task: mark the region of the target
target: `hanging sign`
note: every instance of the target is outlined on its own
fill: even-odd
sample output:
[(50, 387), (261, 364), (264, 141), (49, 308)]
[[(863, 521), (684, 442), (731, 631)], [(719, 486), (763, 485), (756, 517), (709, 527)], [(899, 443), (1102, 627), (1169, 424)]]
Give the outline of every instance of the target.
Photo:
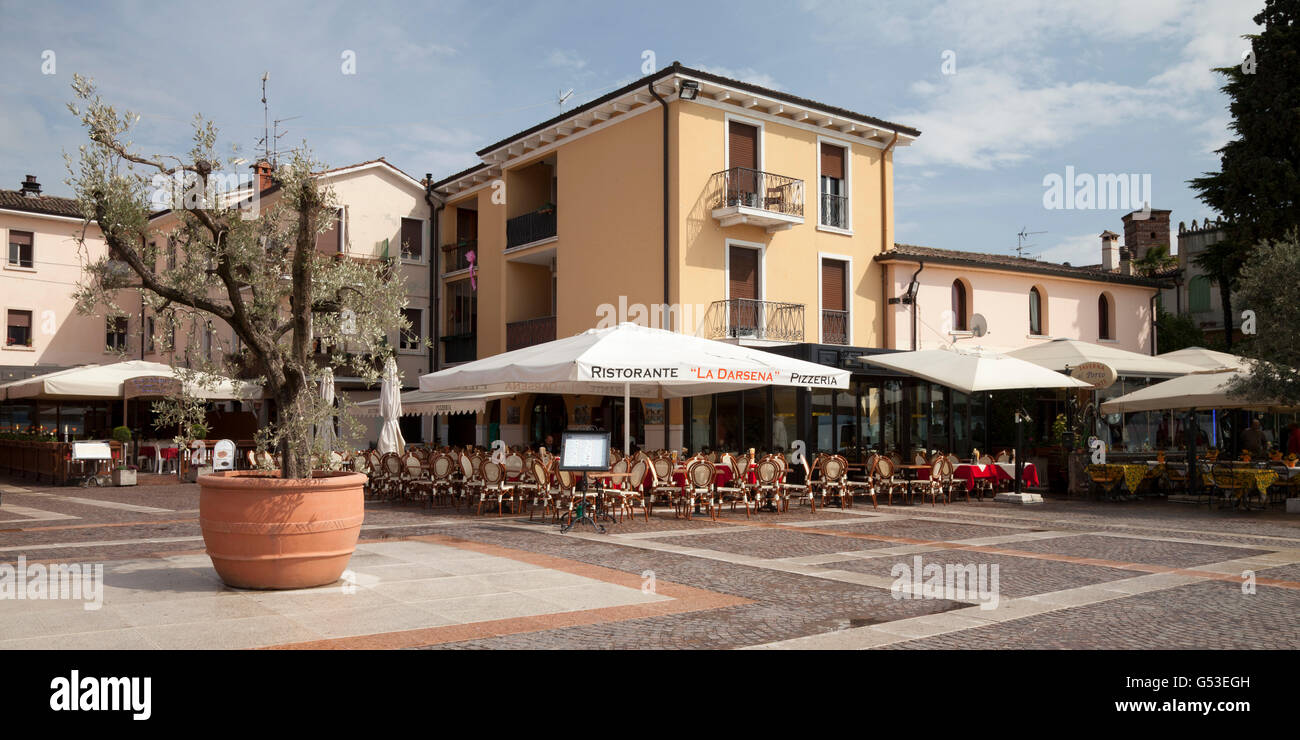
[(1117, 373), (1114, 368), (1104, 363), (1098, 362), (1087, 362), (1070, 368), (1068, 374), (1072, 377), (1090, 384), (1094, 390), (1104, 389), (1113, 385), (1117, 379)]

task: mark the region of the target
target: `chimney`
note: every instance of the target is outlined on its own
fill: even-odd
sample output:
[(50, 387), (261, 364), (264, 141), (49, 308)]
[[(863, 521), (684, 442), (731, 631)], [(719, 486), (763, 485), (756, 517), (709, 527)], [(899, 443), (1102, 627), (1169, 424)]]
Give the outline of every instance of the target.
[(36, 176), (31, 174), (25, 176), (25, 180), (21, 185), (21, 191), (24, 196), (34, 198), (40, 196), (41, 190), (40, 183), (36, 180)]
[(265, 191), (273, 185), (272, 174), (273, 169), (271, 164), (265, 160), (260, 160), (252, 166), (258, 182), (258, 193)]
[(1115, 233), (1107, 230), (1100, 235), (1102, 242), (1102, 269), (1112, 271), (1118, 269), (1118, 245), (1116, 241), (1120, 236)]
[(1133, 275), (1132, 271), (1131, 250), (1126, 246), (1119, 247), (1120, 273), (1126, 275)]

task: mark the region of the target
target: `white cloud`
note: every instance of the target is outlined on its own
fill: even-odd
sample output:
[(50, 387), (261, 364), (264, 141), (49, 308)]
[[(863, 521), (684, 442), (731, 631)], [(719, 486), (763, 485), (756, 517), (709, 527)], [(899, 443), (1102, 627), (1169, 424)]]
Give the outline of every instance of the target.
[(1098, 265), (1101, 261), (1101, 242), (1099, 232), (1064, 237), (1051, 246), (1040, 251), (1031, 249), (1029, 253), (1038, 254), (1043, 261), (1059, 263), (1068, 262), (1074, 266)]
[(551, 52), (547, 58), (547, 63), (551, 66), (580, 70), (586, 67), (587, 63), (585, 59), (577, 52), (572, 50), (557, 50)]

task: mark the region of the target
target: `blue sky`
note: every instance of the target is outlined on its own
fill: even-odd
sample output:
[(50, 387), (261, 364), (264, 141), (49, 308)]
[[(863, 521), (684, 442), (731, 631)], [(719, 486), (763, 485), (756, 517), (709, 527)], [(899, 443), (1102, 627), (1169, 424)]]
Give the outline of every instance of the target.
[[(1066, 172), (1151, 175), (1153, 207), (1172, 209), (1174, 223), (1210, 216), (1185, 181), (1218, 166), (1213, 150), (1228, 140), (1226, 99), (1211, 68), (1240, 63), (1261, 0), (949, 0), (942, 2), (582, 2), (367, 2), (83, 3), (0, 0), (0, 26), (7, 34), (0, 52), (0, 187), (15, 189), (25, 173), (37, 174), (47, 192), (68, 195), (62, 151), (75, 152), (82, 134), (66, 108), (73, 73), (94, 77), (106, 99), (141, 114), (136, 141), (147, 152), (185, 151), (195, 112), (215, 120), (226, 141), (251, 152), (262, 132), (260, 76), (268, 70), (271, 117), (288, 119), (282, 148), (307, 142), (317, 157), (333, 167), (383, 156), (412, 175), (441, 177), (475, 163), (474, 150), (557, 113), (556, 92), (574, 89), (569, 108), (641, 76), (642, 53), (653, 50), (659, 68), (673, 60), (922, 129), (922, 138), (896, 156), (897, 241), (945, 248), (1004, 253), (1013, 252), (1021, 227), (1036, 231), (1029, 254), (1077, 264), (1099, 262), (1099, 232), (1121, 229), (1122, 210), (1048, 210), (1043, 206), (1044, 176)], [(341, 73), (343, 51), (355, 52), (356, 75)], [(45, 50), (54, 51), (55, 74), (41, 73)], [(941, 69), (948, 51), (956, 74)]]

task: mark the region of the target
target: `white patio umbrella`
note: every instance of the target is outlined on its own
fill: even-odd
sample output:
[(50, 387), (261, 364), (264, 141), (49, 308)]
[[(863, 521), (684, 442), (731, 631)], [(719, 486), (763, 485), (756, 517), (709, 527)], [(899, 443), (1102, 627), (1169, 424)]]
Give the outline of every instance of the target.
[(1201, 347), (1189, 347), (1180, 350), (1159, 354), (1158, 358), (1194, 365), (1200, 368), (1208, 370), (1222, 368), (1242, 369), (1246, 367), (1248, 363), (1246, 359), (1240, 356), (1224, 352), (1215, 351)]
[(1050, 341), (1040, 342), (1007, 352), (1008, 356), (1024, 360), (1057, 371), (1064, 371), (1088, 362), (1097, 362), (1110, 366), (1119, 375), (1175, 377), (1202, 369), (1195, 365), (1160, 356), (1154, 356), (1126, 350), (1111, 346), (1070, 339), (1055, 339)]
[[(322, 372), (320, 383), (320, 392), (322, 400), (326, 405), (332, 408), (335, 400), (335, 382), (332, 368), (327, 367)], [(324, 422), (317, 424), (316, 431), (316, 438), (324, 443), (326, 452), (333, 450), (335, 441), (334, 416), (332, 413)]]
[[(401, 393), (401, 416), (475, 413), (484, 411), (488, 400), (514, 395), (509, 393), (492, 393), (486, 394), (439, 392), (427, 392), (415, 390)], [(354, 404), (352, 408), (355, 415), (359, 417), (372, 417), (380, 415), (382, 397)]]
[(1230, 384), (1248, 371), (1220, 368), (1195, 373), (1164, 381), (1102, 403), (1100, 409), (1105, 414), (1165, 410), (1230, 409), (1289, 412), (1300, 408), (1277, 401), (1255, 400), (1227, 395)]
[[(126, 380), (144, 377), (179, 378), (179, 374), (169, 365), (137, 360), (103, 365), (86, 365), (53, 372), (0, 385), (0, 398), (15, 399), (23, 398), (44, 399), (85, 399), (89, 398), (116, 399), (123, 396), (123, 385)], [(197, 397), (212, 400), (262, 398), (263, 388), (257, 384), (241, 383), (223, 378), (213, 378), (208, 387), (190, 386), (186, 390)]]
[[(895, 370), (968, 393), (1009, 390), (1072, 388), (1090, 388), (1090, 384), (1030, 362), (1005, 355), (977, 350), (955, 349), (933, 349), (875, 355), (859, 355), (860, 361)], [(1021, 490), (1022, 457), (1019, 453), (1022, 441), (1022, 431), (1017, 411), (1015, 458), (1015, 482), (1017, 495)]]
[(384, 369), (380, 394), (380, 414), (383, 420), (377, 446), (378, 451), (382, 454), (393, 452), (400, 454), (404, 452), (405, 443), (400, 430), (398, 419), (402, 414), (401, 395), (401, 385), (395, 360), (389, 356)]
[(501, 354), (420, 377), (420, 390), (489, 393), (551, 392), (622, 396), (624, 400), (624, 451), (630, 452), (630, 398), (682, 397), (739, 390), (770, 385), (806, 387), (848, 388), (850, 372), (751, 348), (623, 322), (617, 326), (586, 331), (581, 334)]

